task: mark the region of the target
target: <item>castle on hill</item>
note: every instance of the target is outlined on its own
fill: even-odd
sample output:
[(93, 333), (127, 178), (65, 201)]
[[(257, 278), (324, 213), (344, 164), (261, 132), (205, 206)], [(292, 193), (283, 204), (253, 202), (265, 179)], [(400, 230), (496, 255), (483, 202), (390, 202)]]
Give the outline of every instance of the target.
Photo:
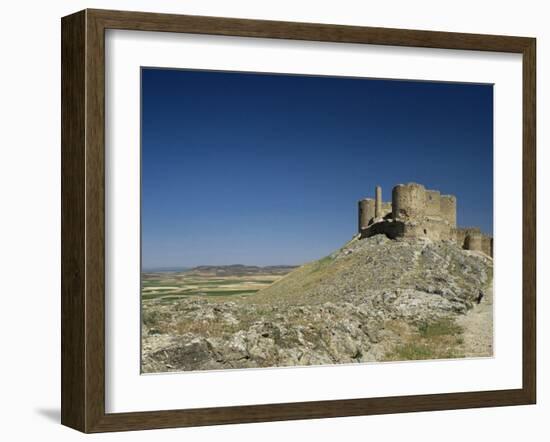
[(360, 237), (364, 238), (379, 234), (384, 234), (391, 239), (400, 238), (427, 238), (433, 240), (447, 240), (455, 242), (463, 249), (482, 252), (489, 256), (493, 257), (493, 238), (482, 233), (480, 229), (475, 227), (457, 228), (456, 217), (457, 201), (455, 195), (441, 195), (439, 191), (426, 189), (424, 185), (414, 183), (396, 185), (392, 191), (392, 202), (382, 202), (382, 190), (380, 186), (376, 186), (374, 199), (370, 198), (361, 199), (358, 203), (358, 228)]

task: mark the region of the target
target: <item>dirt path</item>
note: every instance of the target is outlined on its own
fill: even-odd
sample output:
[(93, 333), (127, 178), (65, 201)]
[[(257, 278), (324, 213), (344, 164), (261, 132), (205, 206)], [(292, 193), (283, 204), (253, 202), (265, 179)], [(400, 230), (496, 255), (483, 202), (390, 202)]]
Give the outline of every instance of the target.
[(464, 339), (463, 350), (466, 357), (487, 357), (493, 355), (493, 285), (486, 291), (481, 303), (477, 305), (465, 315), (458, 318), (457, 322), (464, 330)]

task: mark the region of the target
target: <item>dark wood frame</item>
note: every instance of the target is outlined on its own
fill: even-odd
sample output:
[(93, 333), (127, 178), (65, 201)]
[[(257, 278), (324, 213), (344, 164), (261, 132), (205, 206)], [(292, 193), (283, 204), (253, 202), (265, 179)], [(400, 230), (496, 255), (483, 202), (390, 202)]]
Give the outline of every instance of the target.
[[(316, 24), (100, 10), (85, 10), (62, 18), (62, 338), (62, 423), (84, 432), (97, 432), (347, 416), (528, 404), (536, 402), (536, 197), (536, 83), (536, 42), (534, 38)], [(105, 29), (122, 29), (351, 43), (520, 53), (523, 57), (523, 385), (520, 389), (308, 402), (107, 414), (105, 410), (105, 318), (104, 314), (105, 188), (104, 156), (105, 152), (105, 90), (104, 77), (105, 57)]]

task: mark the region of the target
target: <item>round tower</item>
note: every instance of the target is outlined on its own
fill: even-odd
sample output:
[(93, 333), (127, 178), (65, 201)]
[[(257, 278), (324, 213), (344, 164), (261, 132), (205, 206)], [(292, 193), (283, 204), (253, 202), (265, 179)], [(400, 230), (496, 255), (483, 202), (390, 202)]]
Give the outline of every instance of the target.
[(358, 202), (358, 231), (361, 232), (361, 230), (367, 228), (370, 221), (374, 218), (375, 214), (375, 200), (370, 198), (366, 198)]
[(425, 216), (426, 210), (426, 190), (424, 186), (416, 183), (409, 183), (405, 185), (401, 184), (394, 187), (392, 191), (392, 214), (394, 219), (398, 219), (421, 218)]

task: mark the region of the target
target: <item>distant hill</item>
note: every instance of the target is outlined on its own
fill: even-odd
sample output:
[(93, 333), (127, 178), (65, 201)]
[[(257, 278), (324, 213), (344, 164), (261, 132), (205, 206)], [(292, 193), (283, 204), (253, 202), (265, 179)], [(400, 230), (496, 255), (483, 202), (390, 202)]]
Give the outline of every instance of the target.
[(226, 265), (218, 266), (206, 265), (198, 266), (188, 270), (189, 273), (207, 274), (217, 276), (241, 276), (261, 274), (285, 274), (296, 268), (297, 266), (282, 265), (272, 266), (254, 266), (239, 264), (235, 264), (231, 265)]
[(175, 266), (160, 266), (158, 267), (144, 267), (142, 268), (142, 272), (147, 273), (169, 273), (184, 272), (189, 270), (190, 268), (189, 267)]

